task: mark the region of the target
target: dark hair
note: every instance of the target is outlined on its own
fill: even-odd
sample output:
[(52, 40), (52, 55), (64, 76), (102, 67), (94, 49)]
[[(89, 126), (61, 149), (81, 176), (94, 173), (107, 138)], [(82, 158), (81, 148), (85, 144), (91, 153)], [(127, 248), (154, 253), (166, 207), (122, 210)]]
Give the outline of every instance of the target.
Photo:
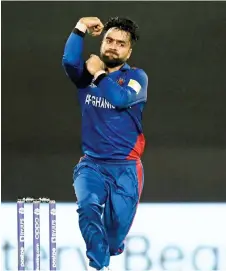
[(104, 27), (104, 31), (108, 31), (110, 28), (114, 28), (114, 27), (119, 29), (130, 33), (131, 41), (132, 44), (139, 40), (139, 28), (137, 24), (135, 22), (128, 18), (118, 17), (112, 17), (105, 23)]

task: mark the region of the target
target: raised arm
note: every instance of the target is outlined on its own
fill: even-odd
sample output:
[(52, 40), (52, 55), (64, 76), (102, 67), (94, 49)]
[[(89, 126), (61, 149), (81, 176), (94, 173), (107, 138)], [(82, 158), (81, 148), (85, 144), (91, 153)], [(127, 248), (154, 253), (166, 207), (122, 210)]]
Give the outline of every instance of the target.
[(85, 17), (80, 19), (71, 33), (68, 38), (65, 45), (64, 52), (62, 60), (62, 64), (67, 75), (72, 81), (75, 85), (82, 88), (89, 84), (93, 77), (89, 73), (86, 68), (86, 65), (82, 57), (84, 45), (84, 37), (87, 31), (91, 36), (97, 36), (101, 34), (103, 26), (100, 20), (96, 17)]
[(94, 76), (94, 84), (99, 87), (99, 92), (101, 96), (106, 98), (113, 106), (120, 108), (127, 108), (135, 104), (142, 102), (146, 102), (147, 98), (148, 77), (146, 73), (141, 69), (130, 69), (126, 76), (126, 83), (122, 86), (116, 82), (107, 74), (105, 70), (102, 69), (103, 62), (99, 57), (95, 55), (91, 55), (91, 57), (86, 61), (86, 65), (89, 72), (91, 74)]
[(145, 72), (141, 69), (131, 69), (128, 73), (126, 80), (126, 86), (121, 86), (104, 73), (100, 74), (94, 82), (99, 88), (102, 96), (106, 98), (110, 103), (116, 107), (121, 108), (126, 108), (138, 103), (142, 102), (146, 102), (147, 98), (148, 77)]

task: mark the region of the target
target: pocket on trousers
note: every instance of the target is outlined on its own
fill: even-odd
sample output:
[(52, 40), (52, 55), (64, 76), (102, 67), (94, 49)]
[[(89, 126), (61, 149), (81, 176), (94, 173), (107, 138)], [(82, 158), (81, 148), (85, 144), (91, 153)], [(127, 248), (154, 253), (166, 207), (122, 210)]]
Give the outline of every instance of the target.
[(122, 171), (122, 172), (119, 176), (116, 181), (117, 185), (117, 193), (119, 193), (132, 198), (136, 201), (137, 201), (138, 197), (138, 184), (136, 172), (132, 170), (133, 169), (129, 167)]
[(79, 175), (81, 174), (84, 169), (89, 168), (90, 168), (96, 171), (97, 172), (99, 172), (98, 166), (95, 164), (91, 162), (87, 161), (84, 161), (84, 160), (80, 162), (74, 167), (73, 172), (73, 181), (75, 181), (75, 180), (78, 176)]

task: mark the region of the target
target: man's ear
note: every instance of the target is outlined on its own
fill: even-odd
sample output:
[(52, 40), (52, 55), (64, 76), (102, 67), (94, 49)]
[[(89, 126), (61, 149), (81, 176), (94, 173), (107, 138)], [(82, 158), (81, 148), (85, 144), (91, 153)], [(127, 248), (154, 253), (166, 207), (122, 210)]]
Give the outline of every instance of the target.
[(130, 48), (130, 49), (127, 56), (127, 61), (129, 59), (132, 53), (132, 48)]

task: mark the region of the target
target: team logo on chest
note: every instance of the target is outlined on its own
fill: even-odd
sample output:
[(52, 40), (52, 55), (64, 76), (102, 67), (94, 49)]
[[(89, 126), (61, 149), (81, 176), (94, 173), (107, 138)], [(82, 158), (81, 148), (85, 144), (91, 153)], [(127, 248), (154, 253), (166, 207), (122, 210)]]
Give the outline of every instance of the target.
[(126, 81), (122, 78), (119, 78), (117, 81), (117, 83), (120, 85), (124, 85), (122, 84)]

